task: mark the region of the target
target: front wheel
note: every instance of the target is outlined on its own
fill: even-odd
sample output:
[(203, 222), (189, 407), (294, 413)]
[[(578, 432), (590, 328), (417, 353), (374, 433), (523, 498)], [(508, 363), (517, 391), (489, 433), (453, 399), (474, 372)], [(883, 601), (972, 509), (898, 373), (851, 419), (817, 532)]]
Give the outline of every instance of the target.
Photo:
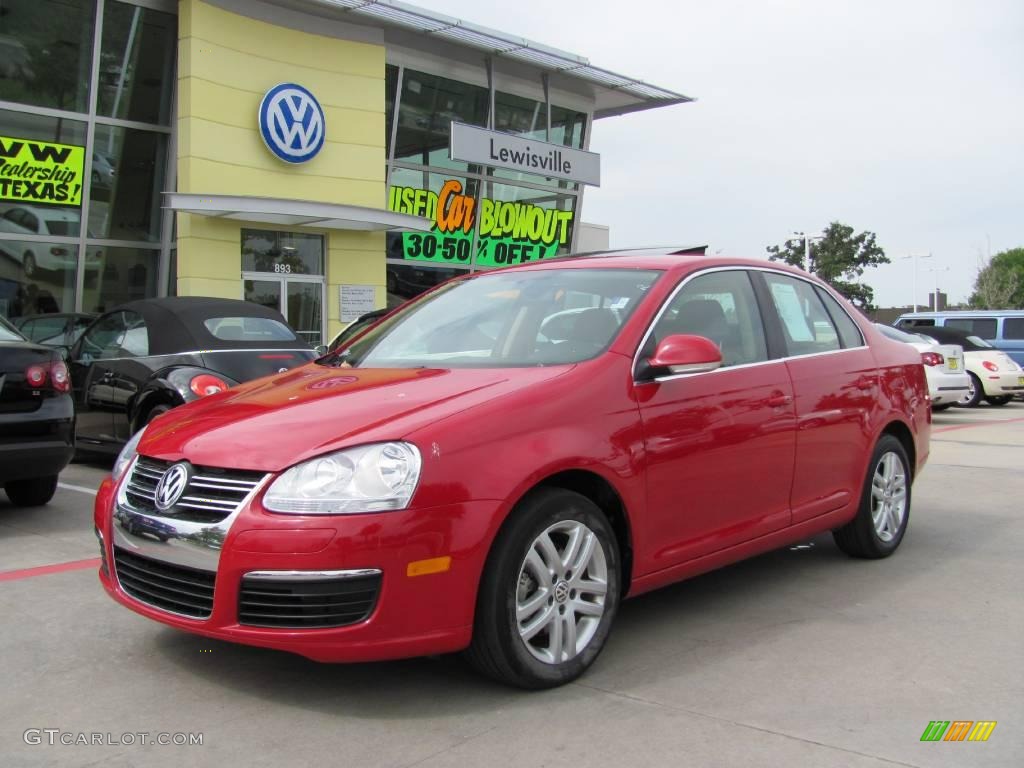
[(494, 544), (481, 581), (472, 643), (467, 652), (468, 659), (480, 672), (500, 682), (528, 689), (552, 688), (575, 680), (595, 661), (607, 639), (620, 601), (620, 559), (616, 538), (603, 512), (585, 496), (564, 489), (546, 488), (531, 493), (513, 513)]
[(986, 398), (986, 400), (990, 405), (997, 406), (1003, 406), (1009, 403), (1013, 396), (991, 396)]
[(932, 405), (932, 412), (939, 412), (947, 410), (953, 406), (953, 403), (944, 403), (942, 404)]
[(12, 504), (21, 507), (33, 507), (45, 505), (51, 500), (55, 493), (58, 480), (57, 475), (45, 477), (11, 481), (6, 484), (5, 489), (7, 495)]
[(842, 551), (853, 557), (875, 559), (889, 556), (898, 548), (906, 531), (911, 503), (911, 470), (906, 451), (900, 441), (887, 433), (878, 442), (872, 455), (857, 514), (851, 522), (833, 532), (834, 541)]

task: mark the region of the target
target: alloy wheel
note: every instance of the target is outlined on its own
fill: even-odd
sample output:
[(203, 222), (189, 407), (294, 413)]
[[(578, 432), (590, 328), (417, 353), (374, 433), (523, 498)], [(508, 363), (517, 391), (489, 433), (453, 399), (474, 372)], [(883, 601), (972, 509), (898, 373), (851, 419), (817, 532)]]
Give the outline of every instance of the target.
[(532, 656), (546, 664), (560, 664), (575, 657), (585, 650), (597, 631), (604, 613), (608, 586), (608, 568), (606, 555), (598, 537), (587, 525), (575, 520), (564, 520), (548, 527), (532, 543), (520, 568), (516, 591), (516, 623), (520, 638)]
[(907, 491), (906, 474), (903, 464), (898, 455), (892, 452), (887, 452), (878, 460), (872, 480), (871, 499), (871, 513), (875, 531), (879, 539), (889, 543), (898, 534), (907, 511)]

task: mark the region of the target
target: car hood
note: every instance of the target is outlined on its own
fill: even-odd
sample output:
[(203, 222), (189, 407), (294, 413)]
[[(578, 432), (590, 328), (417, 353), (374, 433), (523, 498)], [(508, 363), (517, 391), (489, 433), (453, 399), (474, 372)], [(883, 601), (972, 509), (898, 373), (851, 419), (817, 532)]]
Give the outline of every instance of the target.
[(345, 369), (309, 364), (282, 374), (257, 380), (174, 409), (150, 424), (138, 448), (142, 455), (172, 461), (187, 459), (197, 465), (277, 472), (315, 455), (361, 443), (397, 439), (448, 416), (530, 386), (536, 386), (568, 371), (574, 366), (503, 369)]

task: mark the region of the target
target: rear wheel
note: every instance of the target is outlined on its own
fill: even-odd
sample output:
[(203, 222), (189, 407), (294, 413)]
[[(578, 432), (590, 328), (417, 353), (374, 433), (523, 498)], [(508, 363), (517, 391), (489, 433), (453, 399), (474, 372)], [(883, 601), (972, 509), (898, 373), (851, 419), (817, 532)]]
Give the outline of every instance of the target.
[(842, 551), (853, 557), (875, 559), (889, 556), (897, 549), (904, 536), (909, 517), (911, 498), (911, 471), (906, 452), (901, 442), (893, 436), (886, 434), (879, 440), (872, 455), (857, 514), (851, 522), (833, 532), (834, 541)]
[(13, 481), (8, 482), (5, 486), (6, 494), (13, 505), (23, 507), (32, 507), (45, 505), (51, 500), (55, 493), (58, 480), (57, 475), (45, 477)]
[(531, 689), (551, 688), (575, 680), (594, 662), (607, 640), (620, 598), (619, 552), (615, 537), (602, 511), (586, 497), (565, 489), (547, 488), (532, 493), (519, 506), (495, 542), (480, 585), (473, 639), (466, 657), (481, 673), (506, 684)]
[(956, 405), (960, 407), (976, 407), (984, 396), (982, 384), (979, 378), (974, 373), (968, 373), (969, 379), (969, 390), (957, 401)]
[(986, 401), (990, 404), (996, 406), (1003, 406), (1010, 402), (1012, 398), (1011, 396), (991, 396), (986, 398)]

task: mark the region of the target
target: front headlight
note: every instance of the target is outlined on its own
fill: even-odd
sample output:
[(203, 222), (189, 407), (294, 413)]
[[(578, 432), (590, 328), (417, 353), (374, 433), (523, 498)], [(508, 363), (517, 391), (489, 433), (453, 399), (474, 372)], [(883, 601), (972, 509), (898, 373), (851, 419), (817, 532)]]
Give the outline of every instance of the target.
[(113, 467), (112, 476), (115, 482), (119, 482), (124, 473), (137, 454), (136, 449), (145, 431), (145, 427), (135, 434), (124, 446), (118, 456)]
[(420, 453), (414, 445), (402, 442), (390, 442), (356, 447), (317, 457), (288, 469), (272, 483), (263, 499), (263, 507), (274, 512), (300, 514), (350, 514), (405, 509), (416, 489), (421, 467)]

